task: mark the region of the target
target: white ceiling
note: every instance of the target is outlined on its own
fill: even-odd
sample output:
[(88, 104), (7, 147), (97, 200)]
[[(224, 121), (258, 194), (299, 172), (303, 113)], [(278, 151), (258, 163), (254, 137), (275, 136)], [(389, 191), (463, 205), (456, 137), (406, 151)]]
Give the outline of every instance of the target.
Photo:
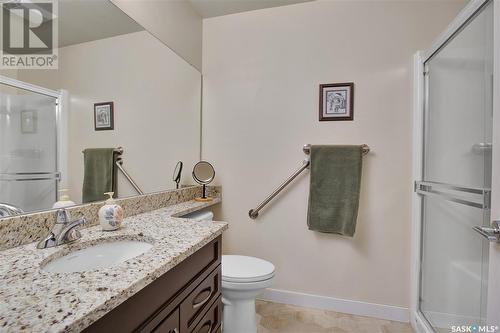
[(288, 5), (305, 2), (312, 1), (314, 0), (186, 0), (189, 1), (198, 13), (204, 18), (219, 16), (236, 13), (261, 9)]
[(59, 29), (59, 47), (62, 47), (85, 42), (107, 38), (115, 36), (144, 30), (144, 28), (137, 23), (109, 1), (70, 0), (59, 0), (59, 13), (58, 17)]

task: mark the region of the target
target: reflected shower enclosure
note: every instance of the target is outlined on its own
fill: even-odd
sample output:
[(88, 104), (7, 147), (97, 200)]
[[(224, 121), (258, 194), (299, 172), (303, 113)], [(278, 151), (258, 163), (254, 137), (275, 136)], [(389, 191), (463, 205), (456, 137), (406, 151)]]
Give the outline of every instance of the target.
[(49, 208), (57, 201), (58, 195), (57, 190), (61, 177), (63, 164), (58, 149), (61, 139), (59, 133), (61, 129), (60, 101), (62, 97), (62, 93), (42, 89), (20, 81), (0, 76), (0, 217), (13, 215), (17, 213), (6, 209), (7, 205), (18, 209), (18, 213), (41, 210)]

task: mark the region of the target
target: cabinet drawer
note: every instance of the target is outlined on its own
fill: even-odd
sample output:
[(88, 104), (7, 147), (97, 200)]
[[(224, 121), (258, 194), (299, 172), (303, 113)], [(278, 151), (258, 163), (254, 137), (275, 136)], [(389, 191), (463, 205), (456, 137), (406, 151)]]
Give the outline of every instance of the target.
[(210, 304), (220, 295), (221, 281), (221, 267), (220, 265), (208, 276), (184, 299), (180, 305), (180, 311), (182, 331), (188, 331), (197, 323), (199, 316), (203, 314)]
[(179, 310), (177, 307), (177, 309), (165, 318), (152, 332), (157, 333), (180, 333), (179, 322), (180, 324), (179, 317)]
[(221, 322), (222, 308), (221, 296), (219, 295), (218, 299), (212, 304), (210, 308), (207, 312), (202, 318), (193, 330), (188, 331), (194, 333), (215, 333), (219, 327)]

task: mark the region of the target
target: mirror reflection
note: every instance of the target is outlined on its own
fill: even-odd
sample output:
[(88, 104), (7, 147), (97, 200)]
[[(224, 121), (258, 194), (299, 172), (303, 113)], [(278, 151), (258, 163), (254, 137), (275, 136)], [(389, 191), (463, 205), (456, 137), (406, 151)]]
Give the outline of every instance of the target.
[(194, 166), (193, 171), (193, 177), (195, 181), (202, 185), (204, 184), (208, 184), (214, 179), (215, 175), (215, 171), (213, 167), (209, 162), (205, 161), (200, 161)]
[(203, 186), (202, 191), (202, 196), (199, 198), (195, 198), (195, 200), (200, 201), (210, 201), (213, 199), (209, 197), (208, 198), (207, 193), (206, 186), (212, 182), (215, 177), (215, 171), (213, 165), (206, 161), (197, 162), (193, 168), (192, 175), (194, 180), (198, 183)]
[(174, 170), (173, 177), (173, 181), (174, 181), (176, 185), (176, 189), (179, 189), (179, 184), (182, 177), (183, 162), (181, 161), (178, 161)]
[(123, 197), (175, 188), (182, 184), (193, 184), (190, 179), (182, 175), (182, 165), (194, 165), (199, 157), (201, 76), (199, 72), (122, 11), (111, 1), (59, 1), (56, 20), (58, 27), (58, 69), (0, 69), (0, 218), (16, 214), (103, 200), (105, 192), (115, 192), (115, 197)]

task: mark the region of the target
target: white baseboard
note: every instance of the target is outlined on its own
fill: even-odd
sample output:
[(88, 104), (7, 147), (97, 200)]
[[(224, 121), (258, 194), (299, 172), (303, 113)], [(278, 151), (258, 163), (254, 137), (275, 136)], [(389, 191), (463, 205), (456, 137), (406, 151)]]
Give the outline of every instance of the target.
[(332, 311), (356, 315), (366, 316), (395, 321), (404, 322), (409, 322), (409, 308), (378, 304), (330, 297), (308, 294), (276, 289), (267, 289), (259, 298), (263, 300), (273, 301), (272, 302), (312, 308)]

